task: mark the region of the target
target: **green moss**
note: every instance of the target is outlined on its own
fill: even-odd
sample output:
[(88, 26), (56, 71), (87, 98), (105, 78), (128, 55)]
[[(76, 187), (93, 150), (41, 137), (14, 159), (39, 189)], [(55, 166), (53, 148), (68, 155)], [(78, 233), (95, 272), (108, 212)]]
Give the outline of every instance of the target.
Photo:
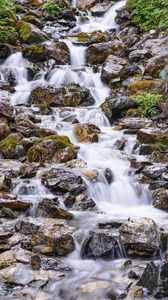
[(99, 43), (106, 42), (106, 35), (104, 33), (95, 31), (95, 32), (90, 33), (90, 34), (82, 32), (78, 33), (80, 34), (75, 35), (71, 35), (71, 37), (75, 37), (80, 43), (84, 43), (92, 39), (94, 40), (94, 43)]
[(168, 1), (166, 0), (127, 0), (127, 2), (126, 6), (132, 17), (134, 21), (142, 30), (149, 31), (150, 29), (154, 29), (158, 27), (160, 29), (164, 30), (168, 30)]
[(22, 20), (22, 21), (19, 22), (19, 36), (21, 40), (25, 42), (29, 37), (31, 33), (31, 29), (29, 24), (26, 22)]
[(0, 145), (0, 149), (3, 153), (7, 152), (10, 148), (16, 145), (21, 141), (23, 137), (20, 133), (18, 133), (10, 135), (1, 141)]
[(66, 136), (50, 136), (46, 138), (49, 139), (50, 139), (54, 141), (54, 145), (56, 151), (57, 150), (65, 148), (73, 144), (71, 143), (70, 139)]
[(0, 0), (0, 42), (8, 42), (15, 33), (16, 31), (15, 27), (15, 23), (17, 19), (16, 15), (14, 11), (14, 5), (12, 1), (8, 0)]

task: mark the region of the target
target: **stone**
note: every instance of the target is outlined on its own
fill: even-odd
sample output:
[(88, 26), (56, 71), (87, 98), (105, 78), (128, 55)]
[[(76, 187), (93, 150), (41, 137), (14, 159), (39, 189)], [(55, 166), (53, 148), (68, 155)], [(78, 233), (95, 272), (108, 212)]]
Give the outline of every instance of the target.
[(24, 211), (28, 210), (31, 206), (31, 202), (27, 201), (22, 201), (24, 200), (17, 199), (17, 196), (11, 194), (5, 193), (0, 193), (0, 209), (3, 208), (7, 208), (18, 211)]
[(123, 112), (125, 112), (131, 108), (136, 108), (137, 106), (137, 104), (128, 97), (126, 96), (120, 96), (122, 97), (114, 98), (106, 98), (105, 102), (101, 105), (101, 109), (102, 109), (106, 116), (109, 120), (110, 121), (114, 120), (113, 119), (121, 117)]
[(57, 65), (61, 65), (70, 64), (70, 52), (68, 47), (66, 43), (62, 41), (58, 41), (58, 42), (51, 43), (47, 50), (48, 50), (48, 55), (50, 59), (54, 59), (54, 60)]
[(33, 103), (40, 108), (43, 112), (48, 113), (50, 108), (53, 107), (71, 107), (86, 106), (93, 105), (95, 101), (93, 97), (91, 96), (90, 92), (87, 88), (81, 87), (77, 84), (70, 84), (66, 85), (62, 85), (59, 87), (49, 86), (45, 88), (41, 87), (38, 87), (33, 90), (30, 97), (32, 102)]
[(98, 175), (99, 174), (97, 170), (91, 170), (87, 169), (83, 171), (82, 171), (81, 175), (85, 176), (86, 178), (90, 180), (94, 180), (97, 179)]
[(4, 60), (9, 56), (10, 56), (12, 52), (11, 49), (10, 45), (9, 45), (5, 43), (0, 43), (0, 59)]
[(0, 191), (9, 191), (9, 190), (11, 186), (11, 178), (3, 173), (1, 171), (0, 173)]
[(121, 58), (114, 55), (109, 55), (104, 64), (101, 73), (101, 77), (104, 82), (108, 84), (110, 84), (110, 80), (118, 78), (120, 81), (120, 73), (123, 67), (123, 66), (127, 64), (127, 61)]
[(35, 163), (26, 163), (28, 162), (25, 163), (20, 167), (19, 172), (20, 178), (24, 179), (25, 178), (31, 178), (35, 177), (39, 167), (39, 165)]
[(139, 257), (149, 257), (153, 255), (158, 249), (159, 245), (159, 237), (157, 227), (155, 223), (152, 219), (148, 218), (141, 218), (137, 220), (130, 220), (123, 223), (119, 229), (120, 235), (119, 235), (121, 243), (124, 245), (128, 256), (134, 257), (138, 256)]
[(0, 140), (1, 140), (8, 136), (10, 132), (10, 128), (7, 122), (0, 121)]
[[(6, 118), (10, 120), (13, 118), (13, 109), (9, 104), (7, 101), (0, 100), (0, 118), (1, 116)], [(3, 98), (2, 96), (1, 100)]]
[(164, 292), (165, 296), (168, 297), (168, 263), (166, 262), (162, 262), (160, 273), (160, 277)]
[(17, 218), (17, 216), (15, 212), (11, 209), (9, 208), (4, 207), (0, 209), (0, 218), (15, 219)]
[(154, 128), (150, 127), (152, 128), (143, 128), (139, 130), (137, 134), (137, 138), (140, 143), (147, 144), (155, 144), (160, 143), (158, 144), (168, 145), (168, 132), (167, 130), (163, 130), (161, 131), (157, 129), (159, 128)]
[(149, 262), (146, 267), (136, 285), (139, 286), (141, 286), (147, 290), (147, 294), (150, 295), (154, 295), (155, 292), (157, 288), (159, 280), (160, 264), (156, 262), (152, 261), (153, 262)]
[(76, 158), (78, 147), (72, 144), (68, 137), (64, 136), (58, 136), (52, 135), (38, 141), (28, 150), (27, 155), (30, 162), (53, 162), (62, 163)]
[(74, 125), (73, 130), (73, 132), (78, 142), (83, 142), (87, 143), (98, 142), (99, 134), (100, 134), (100, 130), (96, 125), (92, 124), (83, 124), (77, 123), (79, 124)]
[(152, 194), (153, 202), (153, 206), (156, 208), (161, 209), (167, 211), (168, 211), (168, 190), (165, 188), (159, 187), (161, 188), (157, 188)]
[(149, 166), (145, 166), (145, 168), (143, 170), (143, 174), (148, 177), (152, 179), (156, 179), (162, 176), (163, 173), (167, 170), (167, 166), (166, 166), (163, 164), (157, 164), (155, 165)]
[(56, 168), (52, 168), (54, 169), (51, 169), (42, 175), (42, 183), (53, 192), (57, 194), (61, 193), (60, 194), (70, 193), (75, 196), (81, 193), (86, 190), (86, 185), (82, 179), (81, 177), (76, 175), (71, 172), (67, 171), (63, 169)]
[(130, 53), (128, 58), (131, 64), (132, 63), (137, 62), (143, 59), (148, 59), (152, 57), (152, 53), (151, 55), (150, 51), (144, 50), (135, 50), (131, 52)]
[(117, 239), (110, 231), (106, 230), (100, 230), (95, 232), (91, 232), (89, 236), (84, 240), (81, 251), (81, 254), (83, 258), (88, 258), (88, 259), (92, 258), (97, 259), (103, 258), (104, 259), (112, 259), (119, 258), (121, 253), (120, 254), (119, 244)]
[(77, 0), (77, 8), (81, 10), (86, 10), (93, 6), (95, 4), (96, 0)]
[(164, 67), (165, 67), (167, 63), (168, 54), (168, 52), (166, 56), (161, 54), (162, 55), (158, 55), (153, 57), (149, 59), (147, 64), (145, 68), (145, 74), (147, 74), (153, 77), (158, 78), (160, 73)]
[(36, 212), (37, 217), (53, 218), (64, 219), (73, 219), (73, 214), (59, 207), (55, 201), (51, 199), (44, 199), (37, 205)]
[(116, 40), (108, 42), (91, 45), (89, 46), (86, 51), (86, 57), (87, 63), (91, 64), (92, 65), (103, 64), (110, 54), (111, 55), (115, 55), (120, 57), (124, 56), (125, 51), (124, 44), (119, 40)]
[(21, 20), (18, 25), (19, 27), (19, 37), (21, 40), (23, 42), (27, 44), (40, 43), (44, 42), (48, 39), (47, 35), (42, 32), (38, 27), (32, 24)]
[(16, 262), (14, 255), (12, 251), (6, 251), (2, 253), (0, 253), (0, 270), (8, 267), (12, 265)]
[(158, 94), (163, 94), (165, 90), (166, 81), (164, 80), (149, 80), (142, 79), (144, 80), (137, 80), (133, 82), (128, 85), (128, 90), (127, 94), (130, 96), (133, 96), (142, 93), (149, 92), (147, 93)]
[(43, 62), (47, 60), (49, 58), (46, 47), (44, 45), (40, 45), (32, 44), (33, 45), (28, 45), (25, 47), (23, 49), (22, 53), (24, 58), (33, 63)]
[[(83, 194), (80, 194), (76, 196), (75, 201), (73, 207), (73, 209), (81, 211), (88, 210), (93, 210), (95, 208), (96, 204), (94, 201), (94, 200)], [(68, 207), (69, 201), (68, 203), (67, 198), (65, 202), (64, 202), (67, 207)], [(71, 206), (72, 208), (72, 205)]]
[(47, 224), (47, 227), (46, 225), (42, 225), (32, 234), (32, 238), (31, 239), (30, 244), (33, 248), (35, 252), (47, 255), (55, 255), (64, 256), (70, 253), (74, 250), (75, 246), (71, 231), (62, 224), (57, 223), (59, 224), (51, 225)]
[(23, 146), (22, 143), (23, 136), (19, 133), (13, 133), (15, 134), (11, 134), (4, 139), (0, 142), (0, 150), (5, 158), (8, 159), (18, 159), (25, 155), (26, 153), (26, 151)]

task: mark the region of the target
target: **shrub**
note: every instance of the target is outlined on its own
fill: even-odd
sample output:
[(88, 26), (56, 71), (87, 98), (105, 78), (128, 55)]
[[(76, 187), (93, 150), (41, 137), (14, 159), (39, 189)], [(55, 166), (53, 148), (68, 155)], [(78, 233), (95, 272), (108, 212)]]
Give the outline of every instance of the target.
[(147, 31), (154, 28), (159, 27), (160, 29), (167, 30), (168, 28), (168, 0), (127, 0), (127, 2), (126, 6), (136, 24), (143, 30)]
[(45, 9), (51, 16), (55, 17), (58, 16), (60, 9), (58, 5), (58, 4), (55, 3), (54, 0), (48, 0), (45, 4), (44, 2), (43, 9)]
[(136, 96), (132, 96), (131, 99), (137, 103), (139, 107), (138, 109), (139, 113), (143, 116), (152, 116), (158, 113), (158, 111), (157, 104), (162, 100), (162, 96), (160, 95), (153, 94), (149, 93), (142, 93)]
[(14, 5), (12, 1), (10, 0), (0, 0), (0, 42), (4, 42), (8, 41), (11, 36), (15, 33), (15, 29), (12, 25), (11, 27), (12, 22), (16, 17), (15, 18), (15, 14), (13, 10), (14, 9)]

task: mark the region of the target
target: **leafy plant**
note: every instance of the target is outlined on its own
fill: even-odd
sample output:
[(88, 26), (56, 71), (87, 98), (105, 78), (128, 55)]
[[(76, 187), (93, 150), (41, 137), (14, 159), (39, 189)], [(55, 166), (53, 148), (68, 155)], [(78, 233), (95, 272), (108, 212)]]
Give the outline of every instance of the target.
[(48, 11), (49, 14), (54, 17), (58, 16), (59, 12), (60, 12), (60, 8), (59, 8), (58, 4), (55, 3), (54, 0), (48, 0), (45, 4), (44, 2), (43, 9), (46, 9), (44, 10)]
[(168, 0), (127, 0), (127, 5), (126, 3), (127, 8), (136, 24), (142, 29), (146, 31), (159, 27), (160, 29), (167, 30), (168, 28)]
[(12, 1), (10, 0), (0, 0), (0, 42), (4, 42), (8, 41), (10, 37), (11, 37), (14, 32), (15, 34), (15, 29), (12, 25), (13, 20), (17, 17), (15, 17), (14, 9), (14, 5)]
[(140, 114), (144, 116), (152, 116), (158, 113), (157, 104), (158, 103), (162, 100), (162, 96), (157, 94), (145, 93), (140, 94), (135, 96), (132, 96), (131, 99), (137, 103), (139, 107), (138, 109)]

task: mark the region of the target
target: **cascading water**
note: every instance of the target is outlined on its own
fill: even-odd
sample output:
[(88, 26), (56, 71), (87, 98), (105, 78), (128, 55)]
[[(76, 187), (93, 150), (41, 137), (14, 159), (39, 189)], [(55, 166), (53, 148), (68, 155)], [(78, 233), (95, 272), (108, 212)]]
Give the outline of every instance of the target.
[[(107, 262), (100, 260), (96, 261), (89, 259), (83, 260), (81, 257), (81, 245), (78, 241), (78, 237), (84, 236), (100, 222), (111, 220), (121, 220), (131, 217), (138, 218), (142, 216), (151, 217), (156, 220), (161, 221), (165, 214), (150, 206), (151, 199), (146, 189), (136, 182), (135, 178), (128, 174), (130, 162), (127, 158), (132, 152), (134, 137), (127, 135), (125, 136), (127, 141), (125, 152), (120, 151), (115, 148), (115, 142), (123, 136), (123, 131), (117, 131), (110, 126), (109, 122), (99, 107), (110, 94), (110, 90), (101, 80), (100, 71), (93, 72), (92, 68), (85, 65), (85, 47), (81, 46), (73, 45), (71, 41), (66, 40), (71, 56), (71, 65), (59, 66), (51, 70), (43, 72), (34, 79), (28, 82), (28, 69), (32, 66), (22, 57), (21, 53), (12, 54), (1, 67), (0, 80), (4, 80), (5, 75), (5, 70), (9, 69), (12, 73), (16, 81), (15, 92), (11, 98), (11, 105), (27, 102), (31, 91), (36, 86), (49, 84), (58, 86), (62, 84), (76, 83), (89, 89), (96, 102), (93, 107), (83, 108), (68, 108), (63, 110), (60, 108), (54, 108), (51, 115), (41, 115), (41, 127), (55, 130), (61, 135), (69, 136), (72, 142), (80, 146), (78, 157), (87, 163), (88, 168), (97, 170), (99, 174), (96, 180), (91, 182), (85, 178), (88, 196), (94, 200), (100, 213), (94, 212), (73, 212), (75, 216), (75, 220), (72, 226), (77, 228), (74, 235), (76, 242), (76, 247), (73, 253), (65, 259), (73, 269), (73, 273), (69, 279), (64, 279), (62, 284), (58, 281), (49, 285), (48, 290), (52, 296), (45, 299), (72, 299), (69, 295), (73, 294), (74, 290), (79, 287), (80, 282), (84, 283), (91, 278), (97, 279), (101, 278), (105, 281), (113, 282), (113, 286), (117, 288), (122, 279), (124, 287), (123, 270), (118, 271), (122, 264), (122, 260), (112, 261)], [(27, 200), (30, 198), (35, 206), (42, 198), (53, 196), (42, 185), (39, 179), (41, 174), (40, 171), (35, 179), (28, 180), (16, 180), (14, 183), (13, 193), (20, 195)], [(97, 30), (106, 31), (117, 27), (114, 21), (116, 9), (123, 6), (126, 1), (121, 1), (114, 4), (103, 17), (89, 17), (89, 20), (82, 24), (79, 19), (77, 25), (82, 32), (91, 32)], [(97, 125), (101, 130), (100, 138), (98, 143), (85, 144), (77, 142), (73, 134), (73, 125), (64, 120), (69, 116), (74, 116), (80, 123), (91, 123)], [(112, 173), (113, 179), (111, 184), (107, 183), (103, 170), (110, 169)], [(118, 256), (121, 258), (125, 256), (124, 249), (120, 249), (120, 244), (116, 247), (120, 250)], [(62, 289), (65, 293), (64, 297), (59, 295)], [(71, 2), (76, 7), (76, 0)]]

